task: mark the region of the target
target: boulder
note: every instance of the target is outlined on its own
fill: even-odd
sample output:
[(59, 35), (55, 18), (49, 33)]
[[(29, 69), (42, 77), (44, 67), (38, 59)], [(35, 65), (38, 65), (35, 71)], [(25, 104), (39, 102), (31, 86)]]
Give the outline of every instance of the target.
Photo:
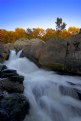
[(8, 92), (4, 90), (0, 87), (0, 102), (4, 97), (8, 97), (9, 95), (9, 93)]
[(1, 71), (8, 68), (7, 67), (7, 66), (0, 63), (0, 71)]
[(14, 48), (14, 43), (8, 43), (4, 45), (6, 46), (5, 47), (9, 50), (13, 50)]
[(42, 67), (47, 68), (53, 70), (57, 70), (55, 71), (61, 72), (58, 74), (63, 74), (61, 73), (65, 74), (77, 75), (81, 75), (81, 33), (78, 34), (73, 36), (66, 40), (59, 40), (55, 38), (51, 38), (50, 40), (46, 41), (46, 42), (43, 47), (40, 53), (39, 62)]
[(27, 44), (30, 40), (29, 40), (26, 38), (21, 38), (17, 40), (14, 44), (16, 46), (22, 46)]
[(29, 101), (25, 98), (26, 97), (20, 94), (11, 94), (10, 96), (3, 98), (0, 102), (0, 121), (23, 121), (26, 115), (29, 114), (30, 106)]
[(2, 109), (0, 109), (0, 121), (10, 121), (9, 118), (9, 117), (6, 111)]
[(72, 87), (70, 86), (60, 85), (59, 88), (61, 94), (64, 95), (69, 96), (78, 100), (81, 100), (81, 90), (74, 88), (78, 85), (73, 83), (74, 84), (70, 83), (67, 83), (70, 85), (72, 85)]
[(9, 77), (9, 80), (15, 82), (20, 82), (18, 83), (23, 84), (24, 78), (24, 76), (18, 75), (14, 76)]
[(15, 49), (17, 53), (20, 49), (21, 51), (23, 47), (29, 43), (29, 40), (26, 38), (21, 38), (17, 40), (15, 40), (17, 41), (13, 43), (9, 43), (5, 44), (5, 48), (7, 48), (9, 50), (14, 50)]
[(1, 86), (0, 88), (0, 101), (3, 97), (3, 91), (1, 90)]
[(66, 40), (67, 42), (67, 49), (66, 62), (66, 67), (69, 72), (75, 73), (81, 75), (81, 33), (74, 35)]
[(0, 62), (3, 62), (8, 59), (9, 55), (9, 51), (5, 46), (5, 44), (0, 43)]
[(7, 78), (4, 78), (0, 79), (0, 88), (3, 90), (5, 90), (10, 93), (15, 93), (13, 92), (19, 93), (23, 93), (24, 89), (24, 86), (18, 82), (12, 81), (11, 81)]
[(7, 69), (7, 66), (0, 63), (0, 78), (3, 78), (2, 71), (5, 69)]
[(19, 50), (23, 50), (21, 49), (28, 44), (30, 40), (29, 40), (26, 38), (20, 38), (22, 39), (18, 39), (14, 44), (14, 49), (18, 52)]
[[(24, 76), (17, 74), (17, 72), (18, 71), (9, 69), (5, 69), (1, 71), (0, 76), (2, 78), (8, 78), (10, 81), (15, 82), (20, 82), (18, 83), (23, 84), (24, 78)], [(5, 66), (6, 65), (2, 66), (5, 67)]]
[(1, 64), (0, 65), (0, 121), (22, 121), (24, 120), (26, 115), (29, 114), (30, 106), (29, 102), (24, 95), (20, 94), (23, 93), (24, 89), (23, 83), (24, 77), (16, 73), (18, 72), (16, 70), (8, 69), (5, 65)]
[(46, 42), (41, 50), (40, 56), (39, 59), (39, 63), (40, 63), (42, 67), (47, 68), (58, 71), (63, 71), (64, 69), (65, 58), (66, 52), (66, 42), (63, 40), (58, 40), (55, 38), (51, 38), (50, 40), (46, 41)]
[(22, 53), (21, 52), (21, 57), (25, 56), (25, 57), (29, 58), (29, 59), (37, 64), (38, 64), (38, 58), (39, 60), (41, 50), (45, 43), (45, 42), (40, 39), (36, 38), (37, 39), (31, 39), (28, 44), (24, 47)]
[(1, 71), (4, 73), (11, 73), (16, 74), (18, 72), (15, 70), (9, 69), (5, 69)]
[(5, 69), (1, 71), (1, 76), (5, 78), (8, 77), (17, 76), (18, 75), (16, 71), (17, 70)]

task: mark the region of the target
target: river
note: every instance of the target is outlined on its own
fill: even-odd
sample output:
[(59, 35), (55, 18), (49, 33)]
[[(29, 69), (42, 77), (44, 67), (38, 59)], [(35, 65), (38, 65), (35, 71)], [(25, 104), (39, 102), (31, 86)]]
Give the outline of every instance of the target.
[(8, 68), (17, 70), (17, 74), (18, 73), (24, 76), (24, 95), (26, 96), (30, 103), (30, 110), (29, 115), (27, 115), (24, 121), (81, 121), (81, 101), (79, 98), (79, 94), (81, 94), (81, 77), (76, 76), (60, 75), (53, 71), (49, 71), (42, 69), (38, 68), (35, 64), (28, 59), (24, 57), (22, 58), (19, 57), (21, 52), (21, 50), (17, 55), (16, 52), (13, 50), (12, 50), (8, 61), (5, 61), (5, 63), (8, 67)]

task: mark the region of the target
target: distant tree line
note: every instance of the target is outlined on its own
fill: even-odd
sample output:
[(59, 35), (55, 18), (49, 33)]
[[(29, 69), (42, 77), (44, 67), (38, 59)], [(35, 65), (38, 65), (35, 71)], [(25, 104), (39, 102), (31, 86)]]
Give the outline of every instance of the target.
[(19, 39), (22, 38), (26, 38), (30, 39), (35, 38), (39, 38), (45, 41), (46, 41), (51, 38), (54, 37), (56, 37), (60, 39), (64, 39), (64, 40), (71, 36), (72, 36), (79, 33), (80, 29), (76, 27), (69, 27), (67, 31), (65, 28), (66, 28), (66, 23), (64, 22), (62, 22), (62, 18), (57, 18), (55, 24), (56, 22), (56, 29), (49, 28), (45, 30), (42, 28), (35, 28), (31, 29), (29, 28), (26, 30), (25, 30), (22, 28), (16, 28), (15, 31), (9, 31), (2, 29), (0, 29), (0, 42), (6, 43), (10, 43), (14, 42)]

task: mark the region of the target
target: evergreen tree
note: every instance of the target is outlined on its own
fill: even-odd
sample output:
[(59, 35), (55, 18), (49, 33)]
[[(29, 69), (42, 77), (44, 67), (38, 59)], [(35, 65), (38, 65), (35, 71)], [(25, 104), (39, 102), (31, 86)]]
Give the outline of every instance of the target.
[(56, 23), (56, 30), (61, 30), (65, 29), (66, 25), (66, 23), (64, 22), (62, 22), (62, 18), (57, 17), (57, 19), (55, 23)]

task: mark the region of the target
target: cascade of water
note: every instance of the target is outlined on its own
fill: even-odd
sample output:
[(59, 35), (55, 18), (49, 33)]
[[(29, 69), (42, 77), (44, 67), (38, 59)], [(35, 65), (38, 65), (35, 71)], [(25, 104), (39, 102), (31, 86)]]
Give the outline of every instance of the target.
[(17, 54), (18, 59), (19, 58), (22, 51), (21, 49)]
[(16, 69), (18, 73), (24, 75), (25, 79), (24, 80), (24, 85), (25, 89), (24, 90), (24, 94), (29, 100), (31, 108), (30, 113), (26, 118), (25, 121), (81, 121), (81, 102), (79, 101), (79, 97), (77, 91), (75, 90), (78, 90), (81, 94), (81, 77), (77, 77), (60, 75), (56, 74), (55, 72), (43, 70), (44, 69), (40, 69), (33, 63), (26, 58), (19, 58), (20, 52), (16, 55), (15, 51), (11, 51), (10, 57), (8, 61), (5, 62), (5, 63), (8, 67), (12, 69)]
[(10, 49), (10, 53), (9, 60), (7, 61), (15, 60), (17, 58), (16, 53), (17, 52), (13, 50), (11, 51)]

